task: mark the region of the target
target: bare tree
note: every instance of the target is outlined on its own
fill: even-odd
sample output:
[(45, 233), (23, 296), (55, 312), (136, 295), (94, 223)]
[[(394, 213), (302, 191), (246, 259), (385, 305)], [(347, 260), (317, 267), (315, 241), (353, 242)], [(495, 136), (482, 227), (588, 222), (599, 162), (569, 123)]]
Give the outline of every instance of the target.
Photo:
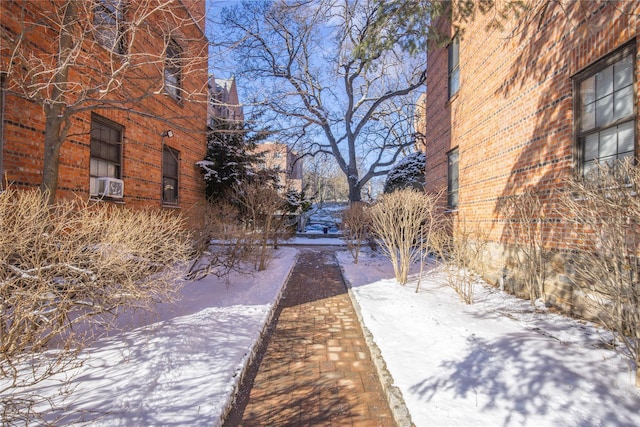
[[(137, 0), (127, 7), (128, 2), (120, 0), (80, 1), (73, 0), (55, 1), (22, 1), (0, 2), (0, 42), (1, 70), (7, 77), (6, 92), (42, 106), (46, 120), (44, 138), (44, 164), (41, 188), (46, 191), (52, 203), (57, 188), (60, 151), (62, 144), (71, 137), (74, 130), (74, 117), (86, 112), (104, 109), (117, 109), (170, 122), (174, 128), (185, 127), (183, 114), (190, 114), (188, 109), (175, 109), (170, 115), (152, 109), (144, 100), (159, 96), (171, 96), (183, 102), (207, 102), (207, 87), (204, 79), (201, 86), (188, 86), (190, 75), (196, 73), (207, 75), (207, 44), (199, 22), (195, 22), (182, 3), (174, 0)], [(190, 131), (201, 130), (199, 118), (198, 127), (193, 126)], [(173, 43), (180, 40), (180, 51)]]
[(309, 190), (315, 199), (317, 204), (321, 206), (326, 202), (344, 201), (348, 199), (348, 185), (345, 177), (339, 169), (331, 156), (324, 154), (319, 154), (309, 158), (305, 158), (304, 177), (303, 181), (309, 186)]
[(640, 187), (640, 170), (630, 159), (612, 166), (604, 165), (585, 178), (577, 178), (569, 182), (567, 189), (562, 198), (560, 211), (569, 226), (573, 226), (573, 261), (575, 284), (590, 315), (595, 316), (608, 328), (614, 332), (636, 367), (636, 386), (640, 387), (640, 205), (637, 192)]
[(111, 326), (111, 320), (125, 312), (133, 313), (137, 309), (150, 310), (159, 302), (173, 301), (180, 286), (178, 280), (184, 273), (180, 267), (192, 252), (190, 236), (184, 232), (182, 218), (165, 211), (133, 211), (106, 205), (91, 206), (80, 201), (49, 204), (38, 190), (19, 192), (10, 188), (0, 194), (0, 286), (0, 400), (4, 409), (2, 424), (34, 417), (31, 407), (41, 398), (31, 394), (30, 387), (76, 364), (76, 354), (92, 339), (93, 334)]
[[(406, 126), (413, 116), (405, 111), (414, 104), (415, 92), (425, 83), (426, 65), (423, 57), (413, 57), (394, 43), (375, 49), (360, 49), (365, 40), (376, 37), (397, 41), (404, 36), (403, 30), (377, 21), (379, 9), (374, 3), (366, 0), (348, 1), (248, 2), (227, 10), (223, 15), (223, 24), (226, 28), (225, 37), (232, 37), (237, 71), (247, 76), (247, 81), (256, 81), (254, 105), (265, 110), (272, 121), (279, 124), (281, 137), (310, 154), (326, 153), (333, 156), (348, 182), (350, 201), (360, 201), (362, 186), (376, 176), (385, 175), (405, 148), (413, 145), (412, 132), (406, 132)], [(367, 167), (359, 171), (358, 162), (366, 159)]]

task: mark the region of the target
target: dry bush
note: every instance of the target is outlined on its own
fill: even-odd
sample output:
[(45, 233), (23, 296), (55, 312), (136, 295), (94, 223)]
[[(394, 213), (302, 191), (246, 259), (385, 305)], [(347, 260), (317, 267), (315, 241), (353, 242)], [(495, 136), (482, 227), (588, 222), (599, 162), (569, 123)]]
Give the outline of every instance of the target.
[(256, 249), (252, 236), (246, 232), (240, 220), (240, 213), (238, 207), (227, 201), (219, 201), (211, 203), (207, 202), (198, 209), (199, 222), (194, 230), (197, 237), (196, 242), (197, 253), (186, 278), (194, 280), (199, 280), (211, 274), (224, 279), (228, 282), (231, 272), (244, 272), (244, 266), (255, 258)]
[(257, 253), (256, 266), (259, 271), (266, 269), (271, 258), (270, 244), (276, 247), (278, 239), (283, 238), (291, 231), (287, 224), (286, 201), (271, 187), (256, 182), (236, 187), (234, 197), (240, 208), (242, 218), (249, 234), (257, 246)]
[(636, 386), (640, 387), (640, 213), (640, 199), (637, 192), (640, 187), (640, 170), (630, 161), (623, 161), (613, 166), (603, 166), (585, 179), (573, 179), (568, 185), (567, 190), (561, 199), (561, 212), (568, 224), (572, 226), (574, 235), (578, 237), (573, 244), (574, 254), (573, 266), (575, 283), (590, 311), (598, 315), (600, 321), (615, 334), (636, 366)]
[(528, 188), (522, 193), (506, 199), (501, 207), (501, 211), (508, 224), (509, 246), (513, 251), (511, 262), (515, 264), (517, 281), (524, 289), (524, 293), (533, 305), (537, 299), (545, 296), (544, 287), (546, 276), (546, 265), (549, 253), (545, 246), (545, 233), (543, 229), (544, 219), (543, 205), (540, 194)]
[(436, 193), (432, 193), (426, 196), (427, 206), (426, 216), (422, 223), (422, 228), (420, 232), (420, 270), (419, 277), (415, 291), (417, 293), (420, 289), (424, 266), (426, 257), (431, 254), (437, 256), (441, 253), (438, 250), (441, 246), (444, 237), (450, 235), (450, 227), (448, 227), (448, 221), (443, 207), (439, 202), (445, 192), (445, 188)]
[(407, 283), (410, 266), (420, 258), (424, 248), (424, 242), (428, 245), (431, 238), (431, 231), (437, 228), (435, 219), (441, 217), (438, 213), (440, 209), (438, 203), (439, 195), (428, 195), (422, 192), (410, 189), (403, 189), (382, 196), (370, 209), (371, 227), (372, 231), (380, 242), (382, 251), (390, 260), (393, 266), (396, 280), (403, 285)]
[(352, 202), (347, 209), (342, 212), (342, 221), (344, 225), (344, 239), (356, 265), (358, 263), (359, 255), (362, 245), (367, 244), (370, 231), (370, 220), (368, 212), (368, 204), (364, 202)]
[(190, 238), (184, 231), (182, 218), (170, 213), (158, 211), (134, 211), (107, 205), (92, 206), (78, 201), (66, 201), (48, 206), (47, 196), (38, 191), (17, 191), (9, 189), (0, 194), (0, 325), (0, 398), (3, 408), (3, 424), (35, 417), (30, 409), (39, 398), (29, 394), (29, 387), (75, 364), (76, 353), (92, 338), (92, 333), (110, 326), (111, 321), (123, 310), (131, 312), (135, 309), (152, 309), (157, 302), (166, 302), (174, 299), (179, 288), (177, 280), (183, 273), (178, 266), (185, 262), (191, 252)]
[(453, 234), (453, 223), (449, 220), (443, 222), (441, 227), (437, 230), (432, 239), (434, 249), (439, 257), (443, 260), (443, 267), (447, 275), (448, 285), (457, 293), (461, 300), (467, 304), (474, 304), (474, 285), (484, 272), (483, 255), (486, 249), (488, 242), (487, 232), (479, 227), (469, 230), (465, 218), (458, 220), (457, 228)]

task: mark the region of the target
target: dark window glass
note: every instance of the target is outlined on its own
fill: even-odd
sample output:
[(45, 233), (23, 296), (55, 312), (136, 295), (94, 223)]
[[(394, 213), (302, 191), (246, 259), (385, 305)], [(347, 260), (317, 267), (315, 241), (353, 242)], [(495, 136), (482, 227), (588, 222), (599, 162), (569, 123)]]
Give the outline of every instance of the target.
[(176, 151), (168, 147), (164, 147), (163, 152), (163, 171), (162, 194), (163, 202), (168, 203), (178, 203), (178, 189), (179, 167), (179, 152)]
[(180, 100), (181, 78), (181, 63), (180, 59), (181, 55), (181, 50), (178, 44), (174, 40), (170, 40), (166, 49), (166, 56), (164, 72), (165, 92), (167, 93), (175, 99)]
[(458, 206), (459, 175), (459, 169), (458, 165), (459, 155), (458, 149), (455, 149), (448, 154), (448, 207), (455, 210)]
[(117, 54), (124, 54), (126, 49), (124, 30), (124, 12), (125, 0), (96, 0), (96, 4), (94, 10), (94, 22), (96, 30), (96, 39), (101, 45)]

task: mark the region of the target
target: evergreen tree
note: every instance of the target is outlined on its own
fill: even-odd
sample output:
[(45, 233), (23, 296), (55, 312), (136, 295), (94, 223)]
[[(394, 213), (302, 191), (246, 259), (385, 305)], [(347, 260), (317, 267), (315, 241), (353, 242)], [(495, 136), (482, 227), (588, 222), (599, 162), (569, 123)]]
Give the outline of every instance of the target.
[(203, 170), (206, 186), (206, 196), (211, 201), (216, 201), (226, 196), (233, 187), (258, 179), (264, 180), (265, 171), (259, 171), (260, 164), (264, 164), (263, 154), (254, 152), (257, 143), (266, 137), (266, 132), (256, 132), (250, 129), (246, 122), (232, 121), (214, 117), (214, 128), (209, 131), (207, 153), (203, 161), (196, 162)]
[(397, 163), (387, 176), (384, 187), (384, 193), (390, 193), (396, 190), (407, 188), (411, 188), (417, 190), (422, 190), (425, 182), (425, 177), (426, 157), (424, 152), (414, 152)]
[(306, 195), (307, 187), (306, 187), (300, 191), (293, 189), (289, 189), (285, 194), (285, 200), (287, 208), (287, 213), (299, 214), (307, 212), (310, 210), (313, 204), (313, 198)]

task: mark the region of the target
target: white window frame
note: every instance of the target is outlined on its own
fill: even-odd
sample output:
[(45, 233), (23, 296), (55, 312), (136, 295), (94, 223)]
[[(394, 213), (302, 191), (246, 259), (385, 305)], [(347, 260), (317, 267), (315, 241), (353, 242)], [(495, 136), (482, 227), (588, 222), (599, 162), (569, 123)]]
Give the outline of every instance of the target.
[(98, 197), (97, 178), (102, 177), (106, 177), (122, 179), (122, 144), (124, 133), (124, 127), (103, 117), (93, 114), (91, 118), (90, 151), (90, 197)]

